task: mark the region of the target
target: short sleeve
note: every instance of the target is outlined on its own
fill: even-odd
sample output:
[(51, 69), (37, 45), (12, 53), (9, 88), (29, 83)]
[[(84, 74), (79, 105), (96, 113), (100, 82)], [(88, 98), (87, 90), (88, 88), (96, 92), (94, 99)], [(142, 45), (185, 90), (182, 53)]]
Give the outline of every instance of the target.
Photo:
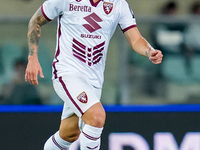
[(42, 12), (45, 18), (49, 21), (53, 20), (54, 18), (62, 14), (63, 13), (63, 9), (65, 0), (46, 0), (41, 7)]
[(120, 11), (120, 15), (119, 24), (123, 32), (125, 32), (130, 29), (134, 27), (136, 27), (136, 20), (133, 13), (132, 9), (130, 8), (128, 3), (124, 0), (123, 0), (121, 5), (119, 6), (121, 6)]

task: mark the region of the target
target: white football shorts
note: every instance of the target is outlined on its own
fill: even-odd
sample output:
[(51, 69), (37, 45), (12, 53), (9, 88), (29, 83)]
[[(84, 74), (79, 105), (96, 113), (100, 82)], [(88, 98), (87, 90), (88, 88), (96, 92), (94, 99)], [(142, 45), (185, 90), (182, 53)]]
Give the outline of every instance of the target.
[(98, 102), (100, 102), (101, 92), (103, 90), (93, 87), (87, 80), (87, 79), (80, 75), (74, 74), (68, 74), (53, 80), (53, 85), (56, 92), (60, 98), (64, 101), (64, 105), (62, 114), (61, 119), (62, 120), (69, 117), (73, 114), (75, 113), (79, 118), (92, 106)]

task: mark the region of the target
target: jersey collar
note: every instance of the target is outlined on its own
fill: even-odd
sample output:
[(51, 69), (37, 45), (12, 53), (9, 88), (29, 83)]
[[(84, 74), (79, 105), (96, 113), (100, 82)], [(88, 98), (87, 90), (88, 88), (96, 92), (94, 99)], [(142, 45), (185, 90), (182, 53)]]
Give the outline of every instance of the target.
[(90, 0), (91, 5), (95, 7), (99, 4), (100, 1), (103, 1), (101, 0), (100, 0), (96, 2), (95, 4), (93, 1), (94, 0)]

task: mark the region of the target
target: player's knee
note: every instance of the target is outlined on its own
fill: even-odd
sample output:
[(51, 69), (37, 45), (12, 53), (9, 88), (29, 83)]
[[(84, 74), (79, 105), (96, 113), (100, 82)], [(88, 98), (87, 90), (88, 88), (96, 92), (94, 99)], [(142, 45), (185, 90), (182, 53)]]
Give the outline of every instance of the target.
[(106, 115), (105, 111), (100, 111), (102, 112), (98, 112), (92, 113), (90, 117), (85, 123), (95, 127), (103, 127), (105, 122)]
[(61, 131), (60, 136), (63, 140), (70, 142), (73, 142), (77, 140), (79, 138), (80, 132), (79, 130), (75, 130), (71, 131), (67, 133), (62, 133)]
[(93, 116), (93, 120), (91, 121), (93, 121), (93, 125), (91, 126), (99, 127), (103, 127), (105, 122), (105, 113), (101, 114), (98, 114)]
[(98, 127), (100, 128), (104, 126), (106, 115), (105, 111), (102, 105), (100, 104), (102, 103), (97, 103), (95, 104), (91, 107), (83, 114), (82, 119), (86, 125), (87, 124), (90, 125), (94, 127)]

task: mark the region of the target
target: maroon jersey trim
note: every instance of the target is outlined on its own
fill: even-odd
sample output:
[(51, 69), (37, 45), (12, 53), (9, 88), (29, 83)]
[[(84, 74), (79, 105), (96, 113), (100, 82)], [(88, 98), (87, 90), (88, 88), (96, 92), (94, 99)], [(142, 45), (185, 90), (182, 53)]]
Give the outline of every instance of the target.
[(123, 33), (129, 30), (129, 29), (137, 27), (137, 25), (132, 25), (122, 30), (123, 32)]
[(43, 5), (42, 4), (41, 9), (43, 16), (47, 19), (45, 20), (52, 21), (49, 17), (47, 17), (44, 11)]
[(93, 0), (90, 0), (91, 5), (95, 7), (98, 5), (101, 0), (97, 1), (99, 2), (94, 3)]

